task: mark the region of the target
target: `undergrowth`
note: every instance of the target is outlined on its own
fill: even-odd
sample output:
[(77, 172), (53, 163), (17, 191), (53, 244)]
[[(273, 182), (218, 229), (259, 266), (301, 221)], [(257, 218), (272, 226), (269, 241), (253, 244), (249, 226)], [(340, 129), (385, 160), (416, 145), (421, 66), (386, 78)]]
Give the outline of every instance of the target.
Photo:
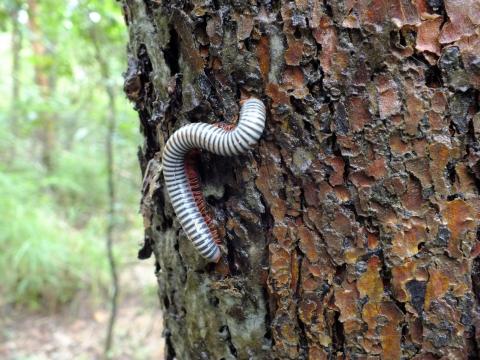
[[(101, 143), (97, 148), (90, 146), (77, 146), (71, 151), (64, 150), (58, 152), (53, 173), (47, 174), (43, 168), (30, 161), (20, 161), (26, 157), (18, 152), (25, 151), (18, 147), (13, 161), (0, 157), (0, 203), (0, 305), (10, 304), (35, 309), (49, 309), (54, 310), (71, 301), (80, 290), (85, 290), (95, 298), (108, 291), (110, 280), (105, 247), (107, 197), (105, 164), (97, 159)], [(132, 204), (136, 206), (137, 184), (132, 184), (130, 179), (120, 179), (117, 183), (122, 196), (117, 205), (116, 234), (114, 251), (119, 265), (135, 258), (136, 244), (130, 240), (138, 235), (131, 232), (141, 228), (137, 208), (126, 205)]]

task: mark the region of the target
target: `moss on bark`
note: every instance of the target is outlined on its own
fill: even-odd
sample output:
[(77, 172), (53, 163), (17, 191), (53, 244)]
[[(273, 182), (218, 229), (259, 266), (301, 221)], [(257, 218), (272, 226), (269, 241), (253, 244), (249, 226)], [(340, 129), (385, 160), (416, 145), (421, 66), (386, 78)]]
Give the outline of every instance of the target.
[[(156, 258), (160, 300), (164, 309), (168, 356), (183, 359), (326, 359), (341, 358), (364, 359), (460, 359), (475, 358), (478, 351), (479, 257), (478, 223), (480, 178), (479, 163), (480, 12), (474, 1), (379, 0), (339, 1), (300, 0), (292, 1), (158, 1), (122, 0), (129, 36), (129, 65), (125, 77), (125, 91), (138, 111), (145, 141), (138, 154), (145, 179), (141, 209), (145, 223), (145, 245), (140, 254), (145, 257), (153, 250)], [(222, 236), (224, 257), (218, 266), (208, 265), (195, 253), (176, 220), (159, 175), (161, 150), (169, 135), (188, 122), (236, 122), (241, 97), (259, 96), (268, 107), (267, 129), (257, 149), (246, 155), (227, 160), (204, 152), (198, 165), (207, 198)]]

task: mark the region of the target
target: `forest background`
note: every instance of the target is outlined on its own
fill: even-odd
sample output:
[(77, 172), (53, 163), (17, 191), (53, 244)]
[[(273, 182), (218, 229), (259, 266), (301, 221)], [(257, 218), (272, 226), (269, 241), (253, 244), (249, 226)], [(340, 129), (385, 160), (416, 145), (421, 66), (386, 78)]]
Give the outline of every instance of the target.
[(122, 91), (122, 74), (126, 67), (126, 30), (118, 3), (113, 0), (31, 0), (25, 1), (5, 0), (0, 3), (0, 219), (0, 359), (92, 358), (103, 353), (114, 292), (106, 242), (110, 240), (113, 245), (112, 258), (117, 266), (118, 284), (117, 328), (108, 350), (111, 357), (149, 358), (161, 352), (161, 315), (157, 309), (155, 292), (156, 287), (152, 262), (141, 263), (135, 258), (143, 236), (141, 218), (138, 212), (139, 191), (142, 181), (135, 151), (140, 143), (137, 116)]

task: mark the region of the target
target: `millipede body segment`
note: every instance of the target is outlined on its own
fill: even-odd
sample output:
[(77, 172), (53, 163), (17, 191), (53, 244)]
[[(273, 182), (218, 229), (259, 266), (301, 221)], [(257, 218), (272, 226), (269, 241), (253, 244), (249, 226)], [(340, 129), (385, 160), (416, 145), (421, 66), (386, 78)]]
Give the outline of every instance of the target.
[(249, 99), (242, 105), (237, 127), (213, 125), (202, 123), (195, 123), (184, 126), (175, 132), (168, 140), (165, 146), (162, 157), (163, 171), (166, 187), (175, 212), (183, 229), (193, 244), (203, 257), (212, 262), (217, 262), (220, 258), (220, 250), (217, 244), (220, 240), (218, 234), (206, 209), (200, 187), (198, 175), (195, 170), (191, 155), (191, 151), (195, 149), (203, 149), (218, 155), (227, 156), (239, 155), (246, 152), (257, 143), (264, 129), (266, 116), (265, 107), (259, 99)]
[(186, 155), (185, 160), (185, 170), (188, 182), (197, 207), (206, 223), (211, 233), (215, 243), (220, 244), (221, 242), (216, 228), (212, 221), (212, 218), (207, 208), (205, 200), (201, 189), (200, 178), (196, 169), (196, 164), (199, 157), (199, 154), (198, 150), (193, 150)]

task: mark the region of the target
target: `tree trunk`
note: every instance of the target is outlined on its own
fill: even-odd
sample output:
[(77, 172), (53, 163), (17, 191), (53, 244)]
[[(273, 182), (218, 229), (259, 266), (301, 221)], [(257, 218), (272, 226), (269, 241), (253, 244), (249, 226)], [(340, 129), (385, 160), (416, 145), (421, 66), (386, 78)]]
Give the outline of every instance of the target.
[[(46, 59), (47, 51), (45, 45), (41, 27), (38, 22), (39, 5), (38, 0), (28, 0), (28, 26), (30, 31), (32, 50), (35, 57), (34, 64), (35, 82), (38, 88), (40, 96), (44, 103), (48, 104), (55, 80), (55, 75), (49, 74), (48, 69), (49, 65)], [(42, 146), (42, 153), (41, 155), (42, 163), (48, 172), (52, 171), (54, 167), (54, 161), (53, 157), (56, 139), (55, 122), (54, 114), (43, 109), (39, 113), (39, 123), (41, 124), (40, 133), (40, 138)]]
[(113, 345), (115, 325), (118, 311), (119, 282), (117, 266), (114, 254), (114, 248), (116, 228), (116, 222), (117, 192), (115, 178), (115, 151), (114, 144), (117, 122), (116, 92), (110, 74), (110, 67), (99, 40), (99, 29), (92, 27), (90, 31), (90, 36), (95, 52), (95, 59), (99, 67), (103, 86), (108, 98), (108, 109), (106, 119), (107, 131), (105, 139), (106, 168), (107, 172), (108, 210), (106, 233), (106, 247), (110, 273), (111, 278), (110, 313), (104, 350), (104, 359), (110, 359)]
[[(145, 225), (145, 244), (138, 256), (147, 258), (153, 249), (156, 258), (159, 293), (165, 317), (165, 334), (169, 359), (475, 359), (479, 349), (480, 243), (477, 237), (480, 203), (480, 117), (478, 105), (480, 81), (480, 10), (475, 0), (461, 2), (452, 0), (262, 1), (233, 0), (159, 1), (122, 0), (130, 36), (128, 69), (125, 75), (125, 92), (137, 109), (145, 142), (138, 154), (145, 180), (141, 208)], [(250, 96), (262, 98), (268, 109), (267, 126), (260, 144), (249, 154), (228, 159), (203, 152), (198, 165), (206, 197), (223, 238), (223, 258), (217, 266), (208, 264), (198, 256), (175, 218), (160, 172), (160, 155), (167, 138), (181, 126), (191, 122), (236, 122), (240, 98)]]
[(22, 47), (22, 29), (18, 17), (21, 7), (20, 3), (14, 2), (10, 12), (10, 16), (12, 24), (11, 37), (12, 66), (11, 71), (12, 84), (11, 91), (11, 119), (10, 121), (12, 133), (18, 136), (18, 132), (20, 113), (19, 109), (20, 103), (20, 80), (21, 60), (20, 56)]

